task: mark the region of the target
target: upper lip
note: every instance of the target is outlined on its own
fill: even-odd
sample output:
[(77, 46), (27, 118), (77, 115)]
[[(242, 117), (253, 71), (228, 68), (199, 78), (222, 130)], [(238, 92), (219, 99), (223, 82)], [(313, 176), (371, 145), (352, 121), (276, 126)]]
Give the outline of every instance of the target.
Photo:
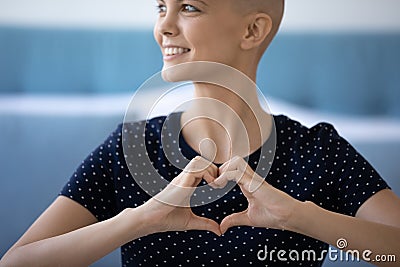
[(171, 51), (175, 49), (177, 49), (174, 51), (180, 50), (182, 54), (182, 52), (183, 50), (187, 52), (191, 51), (190, 50), (190, 49), (183, 46), (168, 44), (163, 44), (162, 47), (163, 54), (165, 55), (170, 54), (166, 51)]
[(179, 48), (190, 49), (183, 46), (171, 44), (164, 44), (163, 43), (162, 48)]

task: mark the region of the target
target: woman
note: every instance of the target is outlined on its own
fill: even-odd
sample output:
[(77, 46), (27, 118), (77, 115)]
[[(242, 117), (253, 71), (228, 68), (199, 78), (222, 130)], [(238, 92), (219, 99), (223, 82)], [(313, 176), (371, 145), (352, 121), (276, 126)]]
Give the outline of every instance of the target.
[[(328, 124), (319, 124), (309, 129), (284, 116), (271, 116), (260, 107), (255, 88), (249, 85), (241, 94), (215, 84), (199, 82), (195, 84), (194, 102), (187, 110), (164, 117), (122, 125), (82, 163), (54, 202), (13, 246), (1, 260), (1, 266), (87, 266), (121, 246), (122, 262), (123, 266), (266, 266), (321, 266), (329, 244), (345, 249), (371, 252), (366, 259), (382, 254), (394, 254), (400, 258), (400, 200), (365, 160)], [(254, 81), (259, 60), (277, 32), (283, 15), (283, 0), (270, 1), (260, 0), (158, 0), (159, 16), (153, 33), (163, 53), (165, 80), (180, 80), (179, 72), (168, 72), (169, 68), (182, 63), (205, 61), (223, 64), (238, 70)], [(145, 180), (140, 161), (142, 154), (124, 155), (123, 144), (133, 148), (140, 129), (145, 129), (146, 156), (160, 176), (172, 182), (152, 198), (140, 185)], [(234, 182), (238, 184), (211, 202), (194, 205), (190, 201), (198, 195), (195, 187), (201, 184), (215, 190), (221, 190)], [(188, 161), (183, 171), (168, 159), (174, 152), (163, 153), (163, 130)], [(277, 135), (273, 164), (264, 158), (261, 151), (272, 139), (274, 131)], [(316, 256), (300, 257), (303, 251), (314, 251)], [(268, 173), (254, 172), (263, 163)], [(221, 112), (220, 107), (228, 107), (229, 112)], [(173, 131), (181, 134), (174, 139)], [(149, 182), (155, 178), (149, 174)]]

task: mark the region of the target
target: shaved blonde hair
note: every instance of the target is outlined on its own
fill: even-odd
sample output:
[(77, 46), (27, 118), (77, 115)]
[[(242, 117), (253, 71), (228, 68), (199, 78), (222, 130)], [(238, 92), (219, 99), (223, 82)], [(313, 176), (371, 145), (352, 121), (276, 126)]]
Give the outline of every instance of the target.
[(253, 13), (264, 13), (270, 16), (272, 20), (272, 28), (270, 34), (266, 38), (262, 45), (261, 44), (260, 50), (261, 56), (270, 44), (276, 35), (280, 27), (282, 20), (284, 12), (285, 0), (232, 0), (234, 1), (233, 5), (237, 11), (245, 15)]

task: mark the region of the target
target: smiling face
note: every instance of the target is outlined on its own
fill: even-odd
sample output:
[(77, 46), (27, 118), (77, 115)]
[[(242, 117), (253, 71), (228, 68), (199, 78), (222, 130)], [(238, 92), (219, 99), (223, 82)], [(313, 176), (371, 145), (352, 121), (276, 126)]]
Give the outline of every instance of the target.
[(158, 7), (159, 16), (154, 29), (154, 35), (163, 53), (164, 68), (170, 66), (180, 63), (198, 61), (210, 61), (222, 63), (232, 66), (236, 66), (238, 64), (236, 55), (240, 49), (240, 41), (242, 30), (238, 21), (243, 20), (243, 15), (233, 10), (230, 4), (231, 0), (158, 0)]
[[(283, 14), (284, 0), (157, 0), (158, 10), (159, 15), (154, 28), (154, 36), (163, 53), (164, 69), (182, 63), (201, 61), (218, 62), (232, 67), (242, 72), (255, 81), (258, 63), (266, 49), (278, 30)], [(194, 71), (187, 71), (188, 74)]]

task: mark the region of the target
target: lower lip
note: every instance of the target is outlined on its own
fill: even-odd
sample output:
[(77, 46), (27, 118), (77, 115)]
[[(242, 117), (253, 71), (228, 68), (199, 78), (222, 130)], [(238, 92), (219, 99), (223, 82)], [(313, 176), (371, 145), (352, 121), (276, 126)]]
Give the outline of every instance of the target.
[(163, 57), (164, 61), (171, 61), (176, 59), (180, 57), (185, 55), (191, 51), (183, 53), (182, 54), (170, 55), (164, 55)]

